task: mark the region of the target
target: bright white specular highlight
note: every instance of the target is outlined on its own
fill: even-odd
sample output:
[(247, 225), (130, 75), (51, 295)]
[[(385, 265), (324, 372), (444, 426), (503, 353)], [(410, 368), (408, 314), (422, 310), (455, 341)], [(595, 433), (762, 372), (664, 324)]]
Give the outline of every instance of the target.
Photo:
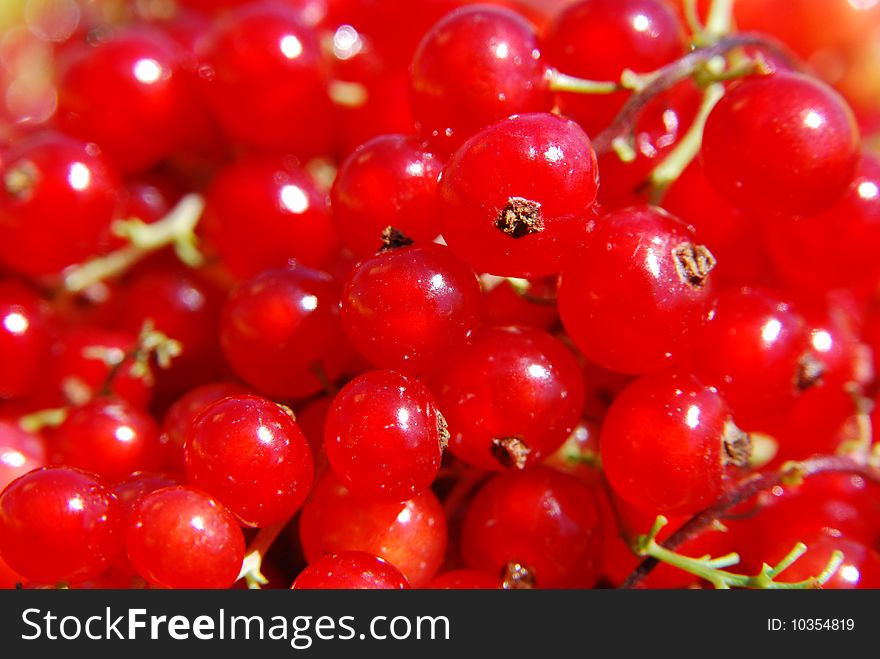
[(313, 311), (318, 307), (318, 298), (313, 295), (307, 295), (302, 298), (301, 303), (301, 307), (306, 310)]
[(833, 341), (831, 336), (826, 330), (817, 330), (812, 335), (811, 340), (813, 347), (820, 352), (827, 352), (831, 349)]
[(163, 72), (162, 67), (156, 60), (149, 58), (141, 58), (133, 66), (133, 72), (136, 79), (143, 84), (152, 84), (158, 81), (162, 76)]
[(116, 430), (115, 435), (116, 439), (124, 443), (128, 443), (132, 441), (135, 437), (135, 432), (131, 427), (125, 426), (121, 426)]
[(509, 47), (507, 43), (501, 43), (496, 46), (494, 50), (495, 56), (499, 59), (506, 59), (509, 55)]
[(857, 193), (860, 198), (868, 200), (877, 198), (880, 191), (875, 183), (868, 181), (863, 181), (857, 187)]
[(782, 326), (780, 321), (776, 319), (771, 319), (766, 323), (762, 329), (761, 334), (762, 341), (767, 344), (775, 342), (781, 332)]
[(265, 444), (271, 443), (273, 439), (273, 435), (270, 429), (265, 426), (261, 426), (257, 430), (257, 437), (259, 441)]
[(699, 425), (700, 415), (700, 408), (694, 405), (688, 407), (686, 414), (685, 421), (689, 428), (695, 429)]
[(80, 496), (77, 495), (72, 497), (68, 501), (68, 509), (76, 511), (84, 511), (84, 502)]
[(295, 59), (301, 55), (303, 51), (303, 46), (299, 39), (293, 35), (285, 35), (280, 41), (279, 46), (282, 53), (287, 59)]
[(194, 516), (191, 520), (191, 526), (199, 531), (203, 531), (205, 528), (205, 523), (203, 517), (199, 516)]
[(4, 328), (9, 332), (16, 335), (20, 335), (26, 332), (29, 326), (29, 322), (25, 316), (17, 312), (13, 312), (6, 315), (3, 321)]
[(70, 165), (68, 172), (68, 182), (73, 189), (80, 191), (82, 191), (88, 188), (91, 182), (91, 173), (89, 169), (85, 164), (79, 162), (75, 162)]
[(26, 458), (20, 451), (12, 450), (11, 449), (0, 452), (0, 464), (3, 464), (9, 467), (15, 468), (23, 466), (26, 462)]
[(812, 129), (818, 129), (825, 123), (822, 115), (817, 112), (813, 111), (808, 111), (804, 117), (804, 125)]
[(645, 32), (650, 26), (650, 19), (643, 14), (637, 14), (632, 21), (632, 26), (636, 31), (641, 32)]

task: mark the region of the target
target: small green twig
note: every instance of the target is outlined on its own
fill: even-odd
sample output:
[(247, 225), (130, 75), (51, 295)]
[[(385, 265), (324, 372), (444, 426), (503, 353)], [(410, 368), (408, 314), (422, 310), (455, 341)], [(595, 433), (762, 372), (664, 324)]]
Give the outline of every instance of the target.
[(45, 428), (56, 427), (64, 423), (70, 410), (66, 407), (39, 410), (19, 418), (18, 423), (23, 430), (30, 432), (38, 432)]
[(63, 286), (69, 292), (78, 293), (99, 282), (121, 275), (148, 255), (165, 247), (173, 247), (179, 259), (191, 267), (199, 267), (203, 262), (203, 258), (197, 248), (197, 241), (194, 231), (204, 208), (204, 199), (198, 194), (190, 194), (183, 197), (173, 209), (158, 222), (147, 224), (135, 219), (116, 221), (113, 226), (114, 233), (129, 240), (130, 244), (106, 255), (95, 258), (85, 263), (71, 268), (64, 273)]
[(260, 589), (269, 583), (267, 578), (261, 572), (263, 560), (274, 542), (290, 521), (289, 519), (260, 529), (248, 548), (243, 561), (242, 568), (237, 580), (245, 579), (249, 589)]
[(824, 569), (816, 576), (797, 582), (776, 582), (776, 577), (798, 560), (808, 550), (805, 544), (799, 543), (775, 566), (763, 565), (761, 571), (756, 575), (737, 574), (723, 569), (738, 564), (740, 559), (738, 554), (732, 553), (714, 559), (707, 556), (696, 558), (685, 556), (664, 547), (656, 542), (656, 536), (667, 523), (667, 519), (659, 515), (649, 533), (636, 539), (635, 550), (639, 555), (651, 557), (694, 575), (710, 583), (717, 589), (741, 588), (764, 589), (805, 589), (822, 587), (836, 572), (844, 560), (842, 552), (835, 551)]
[(572, 76), (553, 70), (549, 82), (550, 91), (603, 95), (615, 93), (625, 89), (620, 83), (612, 81), (599, 81), (584, 79)]

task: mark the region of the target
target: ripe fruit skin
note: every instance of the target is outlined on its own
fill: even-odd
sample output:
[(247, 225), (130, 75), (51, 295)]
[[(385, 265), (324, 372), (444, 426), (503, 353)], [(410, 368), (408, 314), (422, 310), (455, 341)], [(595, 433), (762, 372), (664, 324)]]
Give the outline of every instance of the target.
[(326, 554), (352, 550), (365, 551), (381, 557), (399, 569), (413, 588), (421, 588), (435, 575), (443, 563), (447, 545), (447, 529), (446, 516), (440, 503), (432, 491), (428, 490), (405, 502), (395, 503), (371, 500), (357, 497), (348, 491), (332, 473), (328, 472), (318, 480), (310, 497), (303, 507), (300, 517), (299, 537), (306, 560), (312, 562)]
[(701, 154), (707, 177), (718, 190), (736, 204), (759, 213), (801, 214), (818, 212), (828, 207), (842, 195), (853, 175), (859, 157), (859, 134), (852, 112), (840, 96), (824, 83), (802, 74), (780, 71), (771, 75), (746, 79), (734, 85), (711, 112), (706, 123)]
[[(584, 387), (580, 369), (574, 356), (564, 344), (541, 330), (523, 327), (504, 327), (481, 330), (469, 345), (455, 356), (432, 380), (432, 387), (449, 426), (450, 437), (449, 450), (467, 463), (480, 468), (497, 471), (507, 468), (522, 468), (551, 453), (564, 442), (580, 418), (584, 402)], [(517, 446), (510, 448), (506, 440), (516, 440)], [(526, 456), (519, 453), (524, 447), (527, 451)]]
[(59, 134), (45, 132), (36, 134), (11, 147), (3, 156), (0, 166), (0, 264), (12, 271), (30, 276), (54, 273), (93, 254), (111, 223), (118, 200), (119, 186), (118, 175), (96, 146)]
[(443, 163), (440, 158), (428, 151), (414, 138), (403, 135), (380, 135), (359, 146), (340, 166), (331, 191), (333, 217), (342, 241), (358, 258), (371, 256), (382, 246), (381, 233), (387, 226), (392, 226), (417, 242), (431, 241), (439, 234), (438, 199), (437, 186)]
[(0, 419), (0, 493), (12, 481), (35, 469), (45, 466), (46, 462), (46, 448), (44, 440), (40, 435), (25, 430), (12, 420)]
[(558, 301), (562, 322), (572, 340), (588, 359), (609, 370), (635, 374), (656, 370), (680, 360), (693, 333), (706, 323), (714, 303), (714, 291), (710, 274), (716, 260), (700, 243), (689, 226), (658, 208), (645, 206), (624, 209), (599, 218), (580, 259), (563, 270), (559, 280)]
[(50, 326), (48, 308), (35, 291), (13, 279), (0, 279), (0, 365), (0, 399), (21, 397), (32, 393), (40, 383), (40, 376), (49, 361), (50, 339)]
[(535, 113), (514, 116), (484, 128), (457, 149), (447, 164), (440, 181), (442, 234), (450, 248), (477, 271), (512, 277), (538, 277), (559, 272), (563, 262), (583, 240), (599, 184), (596, 156), (589, 138), (574, 121), (553, 114)]
[(547, 68), (541, 57), (535, 29), (517, 13), (504, 8), (479, 4), (459, 9), (446, 15), (425, 34), (413, 58), (410, 73), (413, 113), (423, 134), (436, 136), (438, 143), (446, 142), (456, 145), (484, 126), (514, 114), (551, 110), (552, 102), (547, 83)]
[(137, 572), (149, 582), (167, 588), (189, 589), (230, 588), (238, 577), (244, 556), (245, 544), (242, 532), (232, 515), (212, 497), (198, 490), (184, 486), (162, 488), (147, 495), (136, 505), (129, 519), (126, 538), (128, 555)]
[(322, 267), (335, 255), (339, 245), (335, 227), (331, 219), (327, 197), (292, 157), (253, 156), (240, 160), (220, 170), (214, 178), (206, 195), (205, 217), (200, 224), (207, 241), (234, 276), (248, 277), (268, 268), (284, 267), (292, 258), (309, 267)]
[(370, 553), (358, 551), (346, 551), (327, 555), (312, 563), (298, 576), (290, 589), (391, 589), (398, 590), (409, 589), (409, 584), (399, 570), (386, 561)]
[(742, 464), (749, 456), (735, 458), (730, 452), (737, 448), (732, 442), (741, 436), (730, 423), (731, 415), (728, 406), (716, 390), (705, 385), (685, 371), (671, 370), (643, 376), (624, 389), (611, 405), (601, 429), (599, 444), (604, 473), (613, 491), (636, 509), (661, 514), (686, 515), (695, 513), (711, 504), (722, 491), (730, 463)]
[(880, 249), (880, 158), (868, 152), (862, 154), (855, 176), (841, 198), (824, 211), (803, 217), (785, 216), (764, 224), (763, 229), (768, 252), (774, 264), (786, 281), (807, 291), (818, 291), (836, 288), (872, 286), (880, 273), (876, 255)]
[(447, 438), (445, 423), (428, 388), (415, 378), (392, 371), (374, 371), (354, 378), (336, 396), (328, 412), (325, 428), (325, 448), (331, 467), (342, 483), (357, 496), (392, 501), (404, 501), (428, 489), (436, 477)]
[[(565, 74), (593, 80), (619, 80), (624, 68), (639, 73), (652, 71), (678, 58), (686, 52), (687, 40), (683, 27), (671, 9), (659, 0), (582, 0), (568, 5), (556, 15), (543, 40), (543, 49), (550, 64)], [(557, 96), (561, 112), (577, 121), (591, 135), (595, 135), (609, 124), (628, 97), (626, 91), (607, 95), (587, 95), (561, 92)]]
[(231, 293), (224, 306), (220, 327), (221, 346), (227, 361), (238, 376), (255, 388), (274, 397), (304, 397), (323, 390), (323, 384), (315, 374), (314, 368), (321, 366), (331, 381), (341, 373), (348, 356), (339, 319), (339, 287), (328, 274), (294, 264), (289, 268), (268, 270), (240, 283)]
[(87, 580), (102, 573), (121, 550), (124, 542), (124, 530), (122, 526), (122, 509), (116, 495), (94, 474), (68, 467), (47, 467), (32, 471), (11, 483), (0, 495), (0, 553), (11, 568), (33, 582), (47, 584)]
[(541, 466), (521, 472), (511, 472), (495, 476), (478, 491), (466, 513), (463, 524), (461, 544), (464, 563), (468, 568), (492, 574), (501, 574), (509, 562), (516, 562), (526, 567), (538, 588), (592, 588), (598, 578), (601, 547), (601, 527), (593, 493), (575, 477)]
[(248, 393), (246, 388), (234, 382), (221, 381), (203, 384), (192, 389), (182, 396), (170, 406), (163, 420), (160, 442), (162, 446), (163, 467), (176, 472), (184, 472), (184, 445), (194, 420), (210, 405), (224, 398)]
[(52, 435), (52, 449), (53, 461), (93, 472), (110, 482), (122, 480), (135, 471), (159, 469), (160, 465), (159, 427), (150, 415), (122, 400), (107, 398), (99, 398), (73, 410)]
[(303, 157), (325, 153), (332, 142), (329, 101), (317, 33), (302, 22), (300, 12), (284, 2), (266, 2), (231, 9), (212, 26), (197, 46), (200, 62), (200, 90), (207, 105), (229, 140), (258, 149), (290, 153)]
[(308, 443), (288, 410), (269, 400), (254, 395), (239, 395), (225, 398), (210, 405), (194, 420), (188, 433), (184, 451), (187, 477), (190, 483), (216, 497), (246, 526), (261, 527), (285, 520), (292, 516), (304, 501), (312, 484), (314, 468)]
[(483, 572), (465, 569), (460, 569), (439, 574), (432, 579), (425, 587), (427, 589), (450, 589), (454, 590), (471, 589), (498, 589), (500, 585), (499, 579)]
[(96, 142), (122, 171), (127, 173), (144, 171), (171, 154), (181, 143), (194, 106), (192, 94), (184, 73), (184, 54), (177, 44), (161, 31), (141, 25), (126, 30), (95, 46), (83, 44), (79, 49), (69, 51), (67, 61), (62, 63), (59, 82), (59, 122), (65, 131), (80, 138)]
[(446, 247), (430, 243), (386, 250), (359, 263), (347, 281), (342, 294), (341, 321), (350, 343), (360, 354), (377, 367), (395, 369), (418, 373), (435, 369), (464, 344), (479, 323), (481, 291), (477, 277), (471, 268), (459, 259)]

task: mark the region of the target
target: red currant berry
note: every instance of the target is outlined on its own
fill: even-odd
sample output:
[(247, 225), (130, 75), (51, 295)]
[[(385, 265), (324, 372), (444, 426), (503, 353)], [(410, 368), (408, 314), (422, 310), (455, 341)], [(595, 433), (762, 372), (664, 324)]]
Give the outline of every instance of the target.
[(672, 370), (643, 376), (625, 388), (610, 407), (603, 423), (599, 442), (604, 473), (613, 491), (632, 506), (643, 511), (674, 514), (693, 514), (711, 504), (722, 491), (729, 472), (748, 463), (751, 451), (750, 439), (732, 423), (730, 409), (715, 388), (707, 387), (687, 372)]
[(446, 15), (425, 34), (414, 56), (410, 70), (413, 112), (423, 133), (456, 145), (486, 125), (514, 114), (551, 110), (552, 102), (548, 87), (548, 72), (540, 53), (536, 30), (516, 12), (500, 7), (479, 4), (461, 8)]
[(83, 139), (98, 143), (110, 159), (126, 172), (143, 171), (172, 154), (182, 141), (194, 99), (183, 69), (184, 53), (173, 41), (161, 31), (142, 25), (123, 31), (96, 45), (84, 44), (77, 50), (71, 49), (61, 66), (58, 89), (59, 121), (64, 130)]
[(311, 496), (301, 510), (299, 531), (301, 544), (307, 561), (316, 561), (325, 554), (353, 550), (369, 552), (381, 557), (399, 569), (413, 588), (421, 588), (435, 575), (443, 562), (447, 546), (447, 531), (446, 516), (434, 493), (428, 490), (403, 503), (396, 503), (360, 498), (349, 492), (332, 473), (328, 471), (316, 484)]
[(452, 352), (463, 346), (479, 322), (480, 288), (475, 272), (448, 249), (435, 243), (388, 249), (359, 263), (343, 289), (341, 312), (342, 324), (352, 346), (374, 366), (417, 372), (432, 370), (442, 364)]
[(312, 484), (314, 466), (308, 444), (289, 410), (269, 400), (249, 394), (224, 398), (210, 405), (192, 422), (185, 446), (186, 473), (190, 483), (217, 497), (244, 525), (259, 527), (267, 526), (290, 518), (303, 503)]
[(0, 279), (0, 365), (0, 399), (21, 397), (32, 393), (40, 383), (41, 374), (49, 361), (50, 330), (47, 306), (36, 292), (13, 279)]
[(217, 173), (207, 193), (205, 215), (202, 223), (207, 241), (234, 276), (247, 277), (269, 268), (284, 267), (292, 258), (309, 267), (322, 267), (334, 256), (338, 248), (336, 229), (331, 219), (327, 196), (319, 190), (307, 172), (292, 158), (265, 156), (244, 159), (229, 165)]
[(127, 535), (128, 556), (138, 573), (149, 582), (167, 588), (190, 589), (229, 588), (236, 580), (241, 569), (245, 548), (244, 536), (230, 513), (213, 498), (197, 490), (183, 486), (161, 488), (145, 496), (135, 507), (128, 522)]
[(150, 415), (121, 400), (99, 398), (71, 411), (64, 423), (56, 429), (52, 436), (52, 454), (54, 462), (92, 471), (111, 482), (120, 480), (139, 470), (157, 470), (160, 466), (159, 428)]
[(298, 576), (290, 588), (294, 589), (409, 589), (409, 584), (399, 570), (383, 559), (370, 553), (359, 551), (346, 551), (328, 555), (312, 563)]
[(802, 74), (780, 71), (772, 75), (746, 79), (734, 85), (710, 113), (704, 130), (702, 158), (708, 179), (719, 191), (738, 205), (757, 212), (777, 211), (782, 214), (814, 213), (828, 207), (841, 196), (852, 179), (859, 155), (859, 134), (852, 112), (841, 97), (824, 83)]
[(505, 586), (525, 585), (543, 588), (586, 588), (594, 586), (598, 578), (601, 547), (601, 528), (594, 493), (574, 477), (542, 466), (530, 470), (497, 475), (479, 490), (467, 511), (463, 522), (461, 546), (465, 565), (472, 569), (501, 576)]
[[(587, 79), (617, 81), (626, 68), (640, 74), (652, 71), (684, 55), (688, 43), (683, 27), (673, 11), (662, 0), (581, 0), (567, 6), (556, 15), (543, 40), (543, 48), (549, 63), (563, 73)], [(561, 112), (577, 121), (591, 135), (595, 135), (609, 124), (629, 96), (625, 91), (602, 96), (567, 93), (557, 94)]]
[(598, 168), (590, 140), (580, 127), (570, 120), (551, 114), (537, 113), (514, 116), (483, 129), (462, 145), (452, 156), (441, 177), (440, 191), (444, 204), (442, 211), (442, 235), (451, 249), (478, 271), (501, 276), (524, 277), (542, 276), (558, 272), (564, 259), (582, 242), (598, 187)]
[(429, 389), (415, 378), (392, 371), (374, 371), (357, 377), (348, 383), (335, 398), (328, 413), (325, 428), (325, 448), (330, 465), (343, 484), (357, 496), (394, 501), (404, 501), (428, 489), (437, 475), (443, 450), (448, 440), (447, 424), (439, 412)]
[(635, 207), (614, 212), (599, 219), (579, 261), (564, 269), (560, 277), (558, 301), (562, 322), (572, 340), (588, 359), (607, 369), (627, 373), (640, 373), (655, 370), (679, 360), (691, 335), (705, 324), (716, 300), (709, 275), (715, 264), (715, 259), (705, 246), (698, 243), (691, 227), (659, 209), (651, 207)]
[(442, 166), (440, 159), (422, 147), (414, 138), (401, 135), (382, 135), (362, 144), (341, 165), (331, 191), (333, 216), (342, 241), (359, 258), (373, 255), (382, 245), (382, 233), (389, 225), (418, 242), (427, 242), (439, 235), (437, 185)]
[(318, 37), (314, 30), (302, 22), (300, 11), (285, 2), (263, 2), (233, 8), (218, 20), (199, 44), (201, 88), (209, 108), (230, 140), (263, 149), (291, 153), (303, 157), (325, 153), (332, 143), (331, 124), (332, 115)]
[(24, 430), (16, 423), (10, 420), (0, 419), (0, 493), (12, 481), (35, 469), (45, 466), (47, 460), (45, 443), (42, 437), (37, 434)]
[(8, 565), (31, 581), (46, 584), (86, 580), (101, 574), (120, 551), (123, 544), (122, 511), (117, 497), (97, 476), (70, 467), (48, 467), (32, 471), (11, 483), (0, 495), (0, 554)]
[(439, 405), (446, 412), (450, 435), (449, 450), (466, 463), (484, 469), (523, 468), (551, 453), (565, 441), (580, 418), (584, 402), (584, 387), (579, 366), (574, 356), (565, 345), (541, 330), (522, 327), (484, 329), (439, 372), (433, 382)]
[(52, 133), (41, 133), (20, 142), (5, 153), (0, 164), (0, 264), (16, 272), (31, 276), (54, 273), (67, 266), (85, 259), (96, 251), (114, 216), (119, 194), (119, 184), (117, 176), (95, 145)]
[(485, 590), (492, 589), (497, 589), (501, 587), (499, 578), (476, 570), (460, 569), (439, 574), (432, 579), (425, 587), (427, 589), (443, 589), (458, 590), (481, 589)]
[(322, 368), (324, 375), (332, 381), (342, 372), (348, 357), (339, 316), (339, 287), (328, 274), (297, 265), (288, 268), (264, 271), (239, 284), (230, 295), (224, 307), (220, 328), (221, 345), (227, 361), (237, 375), (250, 385), (272, 396), (285, 397), (304, 397), (324, 390), (324, 384), (315, 371)]

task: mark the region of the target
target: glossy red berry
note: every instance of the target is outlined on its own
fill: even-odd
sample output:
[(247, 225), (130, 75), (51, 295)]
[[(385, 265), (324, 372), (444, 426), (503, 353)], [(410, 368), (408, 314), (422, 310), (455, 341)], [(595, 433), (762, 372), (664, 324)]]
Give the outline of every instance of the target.
[(343, 161), (335, 179), (331, 193), (333, 215), (341, 240), (359, 258), (373, 255), (382, 245), (382, 233), (389, 225), (418, 242), (432, 241), (440, 232), (437, 185), (443, 163), (439, 158), (426, 149), (414, 138), (402, 135), (381, 135), (361, 145)]
[(449, 426), (451, 452), (464, 461), (482, 469), (499, 470), (507, 468), (522, 469), (551, 453), (564, 442), (580, 418), (584, 402), (584, 386), (579, 366), (572, 352), (561, 342), (541, 330), (523, 327), (506, 327), (484, 329), (438, 373), (431, 383)]
[(127, 172), (143, 171), (172, 154), (184, 138), (183, 130), (195, 99), (184, 74), (184, 53), (177, 44), (159, 30), (141, 25), (123, 31), (96, 45), (84, 44), (78, 50), (70, 49), (59, 73), (59, 122), (64, 130), (83, 139), (96, 142), (121, 169)]
[(388, 249), (359, 263), (350, 276), (343, 290), (341, 312), (342, 325), (351, 344), (360, 354), (377, 367), (399, 369), (411, 372), (424, 372), (438, 367), (455, 351), (463, 346), (478, 324), (480, 315), (480, 287), (474, 271), (444, 246), (429, 243)]
[(170, 406), (163, 420), (160, 441), (162, 447), (163, 467), (176, 472), (184, 472), (184, 444), (194, 421), (204, 410), (212, 404), (227, 397), (248, 394), (248, 389), (234, 382), (220, 381), (201, 385), (192, 389), (178, 399)]
[(156, 470), (161, 466), (160, 457), (159, 427), (149, 414), (124, 401), (110, 398), (98, 398), (71, 411), (64, 422), (52, 434), (52, 451), (53, 462), (76, 467), (96, 473), (110, 482), (122, 480), (135, 471)]
[(815, 213), (831, 205), (843, 194), (854, 173), (859, 154), (859, 134), (852, 112), (841, 97), (824, 83), (803, 74), (781, 71), (771, 75), (746, 79), (734, 85), (712, 111), (706, 123), (703, 140), (702, 158), (708, 179), (724, 195), (739, 205), (756, 212), (790, 214)]
[(207, 193), (205, 215), (201, 224), (206, 240), (222, 259), (225, 266), (237, 277), (247, 277), (265, 269), (285, 266), (292, 259), (310, 267), (322, 267), (334, 256), (338, 248), (336, 229), (331, 219), (327, 195), (321, 192), (307, 172), (301, 168), (296, 160), (289, 157), (255, 156), (243, 159), (220, 170), (214, 178)]
[(42, 437), (35, 433), (25, 430), (12, 420), (0, 419), (0, 493), (12, 481), (35, 469), (45, 466), (47, 461), (47, 453), (45, 443)]
[(232, 292), (226, 302), (220, 323), (220, 339), (223, 352), (234, 372), (250, 385), (270, 395), (280, 397), (304, 397), (323, 390), (324, 386), (315, 369), (323, 369), (322, 376), (332, 381), (341, 373), (348, 358), (339, 317), (339, 286), (328, 274), (294, 264), (289, 268), (264, 271), (240, 283)]
[[(660, 0), (581, 0), (570, 4), (557, 14), (544, 36), (542, 47), (549, 64), (565, 74), (587, 79), (617, 81), (626, 68), (640, 74), (652, 71), (684, 55), (688, 43), (683, 27), (671, 8)], [(595, 135), (609, 124), (629, 96), (626, 92), (598, 96), (560, 92), (557, 97), (561, 112), (577, 121), (591, 135)]]
[(524, 577), (529, 585), (541, 588), (591, 588), (598, 579), (601, 547), (601, 529), (594, 494), (574, 477), (545, 467), (536, 467), (530, 470), (497, 475), (480, 489), (467, 510), (463, 523), (461, 545), (466, 567), (491, 574), (498, 574), (510, 588), (513, 575)]
[(440, 192), (444, 203), (441, 219), (442, 234), (450, 248), (477, 271), (501, 276), (532, 277), (556, 273), (583, 240), (600, 180), (595, 155), (590, 140), (580, 127), (571, 120), (553, 114), (535, 113), (515, 116), (488, 126), (469, 139), (452, 155), (441, 177)]
[(0, 399), (15, 398), (30, 394), (38, 387), (42, 374), (50, 359), (50, 326), (48, 308), (38, 294), (23, 284), (11, 279), (0, 279), (0, 365)]
[(447, 529), (446, 516), (436, 496), (429, 490), (401, 503), (371, 500), (355, 496), (342, 485), (332, 472), (328, 472), (317, 482), (310, 498), (303, 507), (300, 516), (299, 536), (306, 561), (315, 561), (325, 554), (352, 550), (365, 551), (381, 557), (399, 569), (413, 588), (421, 588), (436, 574), (443, 562), (447, 546)]
[(410, 75), (413, 112), (423, 134), (436, 136), (439, 142), (457, 144), (488, 124), (515, 114), (551, 110), (552, 102), (548, 87), (547, 67), (541, 56), (535, 29), (517, 13), (505, 8), (486, 5), (475, 5), (461, 8), (446, 15), (425, 34), (413, 58)]
[(233, 8), (218, 20), (199, 43), (201, 90), (211, 112), (230, 141), (265, 150), (293, 153), (301, 157), (325, 153), (332, 142), (330, 104), (318, 36), (314, 30), (303, 22), (301, 12), (285, 2), (265, 2)]
[(442, 573), (436, 576), (424, 587), (428, 589), (443, 589), (458, 590), (481, 589), (497, 589), (501, 587), (501, 582), (499, 578), (486, 573), (474, 570), (462, 569)]
[(730, 409), (716, 389), (707, 386), (685, 371), (671, 370), (642, 376), (621, 392), (609, 409), (602, 426), (599, 443), (604, 474), (614, 492), (638, 510), (668, 514), (693, 514), (710, 505), (723, 490), (728, 474), (747, 464), (751, 453), (750, 438), (733, 424)]
[(562, 322), (572, 340), (588, 359), (607, 369), (627, 373), (640, 373), (655, 370), (680, 360), (692, 335), (707, 323), (715, 298), (710, 273), (716, 262), (711, 252), (699, 242), (692, 229), (676, 218), (654, 207), (635, 207), (613, 212), (598, 219), (580, 259), (563, 269), (559, 282), (558, 301)]
[(325, 449), (332, 469), (343, 484), (357, 496), (393, 501), (404, 501), (428, 489), (437, 475), (443, 450), (448, 440), (446, 424), (429, 389), (416, 378), (393, 371), (373, 371), (354, 378), (336, 396), (328, 412), (325, 428)]
[(314, 467), (308, 444), (289, 410), (269, 400), (254, 395), (239, 395), (224, 398), (210, 405), (194, 420), (187, 435), (185, 450), (186, 473), (190, 483), (214, 496), (246, 525), (258, 527), (266, 526), (289, 519), (305, 500), (312, 483)]
[(159, 489), (143, 497), (135, 507), (128, 522), (126, 539), (128, 555), (137, 572), (149, 582), (162, 587), (185, 589), (229, 588), (236, 580), (241, 569), (245, 548), (244, 538), (241, 530), (230, 513), (212, 497), (190, 487), (177, 486)]
[(880, 248), (880, 159), (869, 153), (864, 153), (853, 179), (841, 198), (824, 211), (802, 217), (786, 216), (764, 224), (764, 232), (768, 253), (777, 269), (787, 282), (805, 290), (813, 291), (837, 288), (870, 286), (877, 281), (880, 270), (874, 256)]
[(69, 265), (82, 261), (96, 252), (114, 216), (119, 194), (119, 183), (117, 175), (96, 145), (48, 132), (34, 135), (18, 143), (6, 152), (0, 162), (0, 263), (12, 271), (30, 276), (54, 273)]
[(399, 570), (383, 559), (370, 553), (358, 551), (346, 551), (327, 555), (312, 563), (298, 575), (291, 588), (295, 589), (392, 589), (396, 590), (409, 589), (409, 584)]
[(97, 576), (106, 569), (123, 547), (122, 509), (116, 496), (96, 475), (69, 467), (49, 467), (33, 471), (12, 482), (0, 495), (0, 554), (12, 569), (34, 582), (53, 585), (63, 582), (81, 581)]

